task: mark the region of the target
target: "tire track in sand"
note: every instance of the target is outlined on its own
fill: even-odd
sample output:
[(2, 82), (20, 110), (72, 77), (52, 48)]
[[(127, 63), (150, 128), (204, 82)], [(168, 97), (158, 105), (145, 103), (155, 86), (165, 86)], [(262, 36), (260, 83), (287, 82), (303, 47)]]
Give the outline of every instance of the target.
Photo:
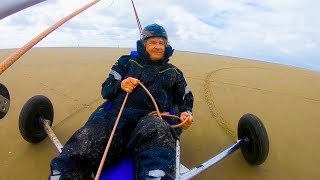
[[(57, 128), (61, 126), (66, 123), (69, 119), (71, 119), (83, 110), (88, 108), (92, 109), (96, 109), (96, 107), (92, 107), (92, 105), (101, 100), (103, 98), (101, 96), (96, 98), (91, 101), (87, 103), (80, 103), (80, 99), (72, 96), (67, 93), (62, 92), (47, 84), (42, 82), (40, 82), (38, 83), (44, 87), (39, 91), (47, 90), (51, 92), (58, 97), (63, 98), (67, 100), (67, 99), (75, 103), (75, 107), (74, 107), (72, 112), (63, 119), (52, 126), (53, 129)], [(29, 74), (25, 73), (24, 76), (24, 78), (28, 79), (32, 79), (32, 76)], [(79, 103), (81, 104), (78, 104)]]
[(214, 103), (215, 101), (213, 93), (213, 89), (211, 83), (213, 80), (211, 82), (211, 79), (215, 73), (224, 69), (230, 69), (228, 68), (223, 68), (210, 72), (206, 77), (204, 83), (204, 90), (205, 100), (209, 108), (211, 118), (216, 121), (219, 126), (224, 130), (225, 130), (227, 134), (231, 136), (232, 138), (237, 139), (237, 137), (236, 133), (231, 127), (230, 123), (223, 118), (217, 107), (215, 103)]
[[(55, 124), (52, 128), (57, 128), (61, 126), (67, 122), (67, 121), (71, 119), (83, 110), (88, 108), (92, 109), (96, 109), (95, 108), (91, 106), (102, 99), (102, 97), (99, 97), (95, 98), (95, 99), (88, 103), (82, 104), (80, 104), (76, 110), (67, 116), (59, 122)], [(85, 122), (89, 117), (86, 117), (88, 118), (84, 118)]]
[(216, 121), (219, 126), (224, 130), (225, 130), (227, 134), (231, 136), (232, 138), (237, 139), (237, 134), (235, 130), (233, 130), (231, 125), (228, 121), (224, 119), (221, 112), (219, 112), (219, 111), (216, 104), (215, 103), (215, 99), (213, 94), (214, 90), (212, 86), (212, 84), (214, 81), (214, 75), (220, 71), (227, 70), (227, 69), (244, 68), (251, 68), (267, 70), (271, 70), (273, 69), (258, 67), (225, 67), (227, 68), (222, 68), (215, 70), (211, 72), (206, 76), (204, 86), (203, 85), (204, 89), (205, 100), (209, 108), (210, 114), (212, 119)]
[[(268, 70), (274, 71), (274, 70), (269, 68), (255, 67), (245, 66), (247, 67), (230, 67), (222, 68), (212, 71), (206, 76), (204, 86), (203, 85), (204, 89), (205, 100), (208, 105), (210, 113), (212, 119), (216, 121), (221, 128), (226, 131), (226, 133), (232, 137), (232, 138), (237, 139), (237, 135), (236, 131), (232, 129), (230, 123), (223, 118), (222, 114), (218, 109), (216, 104), (215, 103), (214, 93), (214, 89), (212, 85), (211, 85), (214, 81), (214, 75), (220, 71), (226, 70), (229, 69), (238, 69), (236, 68), (243, 69), (250, 68)], [(249, 87), (245, 87), (248, 88), (254, 89), (260, 91), (264, 91), (261, 89)], [(276, 92), (270, 91), (274, 94)], [(313, 100), (315, 99), (310, 99)]]

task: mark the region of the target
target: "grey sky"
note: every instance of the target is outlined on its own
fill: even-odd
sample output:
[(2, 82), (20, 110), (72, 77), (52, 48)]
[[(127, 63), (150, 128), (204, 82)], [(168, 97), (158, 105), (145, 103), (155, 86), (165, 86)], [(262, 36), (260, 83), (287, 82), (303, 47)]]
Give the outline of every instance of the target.
[[(312, 0), (236, 0), (186, 0), (182, 1), (162, 0), (152, 0), (146, 1), (134, 0), (142, 26), (154, 23), (159, 23), (167, 29), (170, 41), (173, 47), (178, 50), (206, 53), (230, 56), (287, 64), (320, 71), (320, 56), (318, 52), (320, 45), (320, 22), (317, 18), (317, 11), (320, 6), (320, 1)], [(51, 34), (36, 46), (40, 47), (63, 46), (108, 47), (135, 47), (135, 42), (140, 37), (130, 0), (115, 0), (110, 8), (111, 1), (103, 0), (67, 23)], [(90, 2), (82, 0), (49, 0), (0, 20), (0, 48), (19, 48), (48, 27), (75, 10)]]

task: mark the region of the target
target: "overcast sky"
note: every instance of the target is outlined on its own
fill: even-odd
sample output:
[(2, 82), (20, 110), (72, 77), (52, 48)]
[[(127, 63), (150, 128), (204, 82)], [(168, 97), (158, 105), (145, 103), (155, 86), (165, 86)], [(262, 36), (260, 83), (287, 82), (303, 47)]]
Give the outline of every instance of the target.
[[(320, 71), (320, 24), (319, 15), (320, 1), (316, 0), (178, 0), (134, 0), (142, 27), (152, 23), (157, 23), (162, 25), (166, 28), (171, 45), (178, 50), (224, 55), (291, 65)], [(41, 41), (36, 47), (62, 47), (66, 46), (95, 47), (135, 47), (136, 40), (140, 37), (132, 6), (130, 0), (108, 0), (103, 0), (77, 16)], [(90, 2), (89, 0), (48, 0), (0, 20), (0, 49), (19, 48), (50, 26), (59, 20), (77, 9)]]

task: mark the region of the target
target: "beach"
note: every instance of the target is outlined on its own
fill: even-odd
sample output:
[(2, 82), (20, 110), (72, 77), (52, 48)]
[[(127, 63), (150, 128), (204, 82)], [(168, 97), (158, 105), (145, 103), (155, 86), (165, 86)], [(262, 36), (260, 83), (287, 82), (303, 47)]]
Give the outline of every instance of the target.
[[(319, 141), (320, 135), (318, 128), (320, 124), (320, 72), (289, 66), (245, 59), (215, 55), (176, 51), (169, 61), (182, 70), (195, 99), (193, 112), (194, 116), (194, 124), (181, 135), (181, 162), (188, 168), (196, 167), (234, 144), (237, 139), (237, 125), (241, 116), (247, 113), (253, 113), (261, 119), (267, 130), (270, 144), (269, 155), (265, 163), (259, 166), (252, 166), (247, 163), (242, 156), (241, 151), (236, 152), (204, 172), (194, 179), (320, 179), (320, 173), (317, 166), (320, 159), (319, 151), (320, 147)], [(6, 117), (0, 120), (0, 179), (47, 179), (50, 171), (50, 160), (59, 154), (48, 138), (38, 144), (30, 144), (21, 137), (19, 130), (19, 114), (24, 104), (32, 97), (36, 95), (43, 95), (48, 97), (52, 102), (54, 109), (54, 117), (53, 130), (63, 145), (72, 134), (84, 124), (92, 112), (104, 101), (100, 95), (101, 85), (108, 76), (111, 67), (121, 55), (130, 53), (131, 48), (33, 48), (1, 75), (0, 82), (8, 88), (11, 96), (10, 109)], [(0, 50), (0, 57), (2, 61), (16, 49)]]

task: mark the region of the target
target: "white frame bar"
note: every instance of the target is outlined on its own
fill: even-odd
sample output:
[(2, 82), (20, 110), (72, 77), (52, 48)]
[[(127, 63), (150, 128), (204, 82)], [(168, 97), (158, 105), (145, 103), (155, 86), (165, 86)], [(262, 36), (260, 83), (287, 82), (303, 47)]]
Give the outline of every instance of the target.
[[(200, 165), (190, 170), (182, 165), (181, 163), (180, 165), (180, 147), (179, 142), (177, 139), (176, 152), (176, 179), (179, 180), (185, 180), (190, 179), (198, 175), (205, 170), (209, 168), (226, 157), (231, 154), (237, 150), (244, 144), (248, 142), (248, 140), (246, 139), (240, 139), (242, 140), (237, 140), (237, 142), (229, 148), (222, 152), (216, 156), (212, 158)], [(185, 168), (180, 168), (183, 167)]]
[(41, 120), (43, 124), (43, 126), (48, 135), (50, 139), (53, 143), (59, 152), (60, 154), (62, 151), (63, 147), (61, 143), (56, 136), (50, 126), (50, 125), (48, 124), (52, 122), (46, 119), (41, 118)]

